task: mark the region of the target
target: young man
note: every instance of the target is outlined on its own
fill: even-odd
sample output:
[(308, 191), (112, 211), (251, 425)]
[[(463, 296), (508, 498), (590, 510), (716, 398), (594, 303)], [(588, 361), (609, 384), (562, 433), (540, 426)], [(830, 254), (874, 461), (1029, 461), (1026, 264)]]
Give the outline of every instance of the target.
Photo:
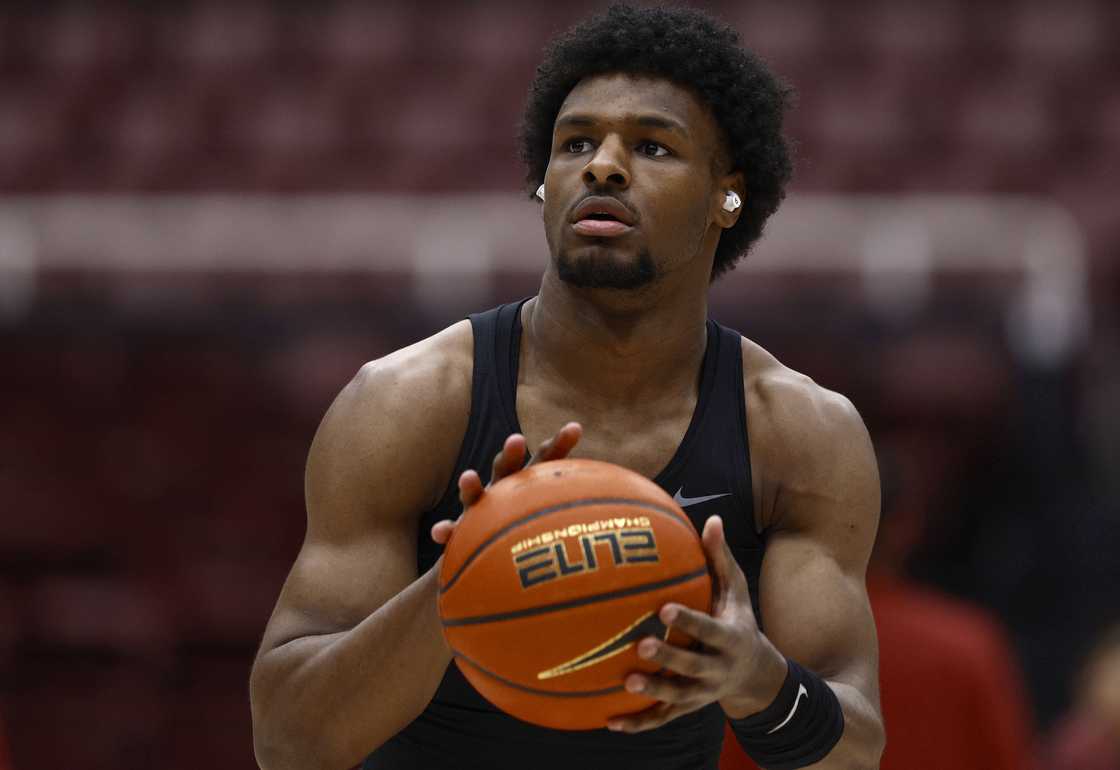
[[(532, 86), (521, 139), (532, 191), (538, 191), (550, 256), (537, 297), (483, 313), (364, 367), (330, 408), (312, 445), (306, 479), (308, 534), (265, 633), (251, 681), (257, 757), (263, 768), (432, 768), (716, 768), (726, 718), (748, 752), (764, 767), (875, 768), (885, 742), (878, 703), (876, 637), (863, 577), (877, 524), (879, 492), (875, 460), (865, 428), (850, 402), (786, 368), (757, 345), (707, 319), (707, 285), (743, 255), (780, 201), (791, 170), (780, 123), (788, 94), (726, 27), (695, 11), (614, 8), (555, 40)], [(564, 732), (533, 727), (495, 710), (474, 691), (451, 663), (436, 611), (438, 556), (459, 512), (485, 494), (480, 468), (494, 481), (522, 467), (527, 446), (537, 446), (532, 463), (570, 455), (613, 461), (651, 477), (678, 500), (701, 531), (718, 593), (711, 615), (667, 604), (660, 617), (703, 643), (697, 650), (673, 648), (652, 637), (639, 642), (638, 652), (679, 675), (629, 675), (625, 684), (660, 701), (642, 713), (617, 716), (604, 731)]]

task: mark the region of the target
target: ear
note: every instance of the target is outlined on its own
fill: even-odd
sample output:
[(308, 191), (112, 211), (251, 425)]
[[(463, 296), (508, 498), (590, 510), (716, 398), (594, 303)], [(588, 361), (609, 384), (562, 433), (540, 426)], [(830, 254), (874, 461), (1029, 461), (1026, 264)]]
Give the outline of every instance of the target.
[[(731, 228), (736, 224), (745, 207), (746, 194), (743, 173), (736, 171), (720, 177), (717, 181), (717, 186), (713, 193), (712, 202), (712, 220), (723, 229)], [(739, 197), (740, 205), (732, 211), (727, 211), (724, 207), (729, 192), (733, 192)]]

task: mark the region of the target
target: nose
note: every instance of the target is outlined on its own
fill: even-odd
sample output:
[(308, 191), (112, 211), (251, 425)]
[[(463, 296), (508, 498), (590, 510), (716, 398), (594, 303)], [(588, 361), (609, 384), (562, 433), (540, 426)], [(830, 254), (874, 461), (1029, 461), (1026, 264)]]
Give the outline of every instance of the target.
[(590, 187), (595, 188), (611, 185), (624, 189), (630, 185), (630, 175), (625, 152), (625, 148), (618, 137), (608, 136), (599, 146), (589, 159), (583, 173), (584, 182)]

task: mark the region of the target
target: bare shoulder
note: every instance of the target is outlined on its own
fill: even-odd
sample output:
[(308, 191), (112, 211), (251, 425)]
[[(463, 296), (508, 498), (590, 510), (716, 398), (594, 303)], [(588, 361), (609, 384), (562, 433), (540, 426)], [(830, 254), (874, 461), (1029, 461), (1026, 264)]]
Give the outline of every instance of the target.
[(877, 466), (869, 434), (854, 404), (844, 395), (820, 386), (809, 377), (784, 365), (755, 342), (743, 338), (744, 380), (753, 471), (757, 478), (762, 504), (760, 522), (763, 527), (798, 528), (822, 523), (807, 520), (825, 507), (851, 511), (852, 516), (873, 516), (877, 525), (879, 490)]
[(462, 321), (420, 341), (363, 365), (332, 406), (332, 411), (337, 408), (361, 411), (366, 406), (375, 405), (381, 410), (415, 412), (417, 420), (438, 419), (459, 406), (469, 407), (470, 384), (473, 367), (473, 337), (469, 321)]
[(327, 520), (365, 519), (368, 500), (376, 499), (382, 513), (416, 512), (435, 503), (449, 479), (469, 417), (473, 363), (473, 337), (469, 321), (462, 321), (428, 338), (363, 365), (337, 397), (324, 417), (311, 446), (306, 475), (306, 493), (310, 526), (315, 527), (317, 511), (328, 507), (332, 512)]

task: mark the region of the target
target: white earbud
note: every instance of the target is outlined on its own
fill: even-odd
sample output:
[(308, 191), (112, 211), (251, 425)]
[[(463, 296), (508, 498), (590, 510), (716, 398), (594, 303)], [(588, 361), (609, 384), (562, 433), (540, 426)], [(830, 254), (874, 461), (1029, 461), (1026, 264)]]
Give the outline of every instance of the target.
[(725, 197), (725, 200), (722, 206), (723, 209), (728, 212), (735, 212), (741, 205), (741, 199), (735, 191), (728, 191)]
[(545, 188), (543, 182), (538, 188), (535, 193), (536, 197), (540, 199), (543, 202), (545, 199), (545, 194), (544, 192)]

